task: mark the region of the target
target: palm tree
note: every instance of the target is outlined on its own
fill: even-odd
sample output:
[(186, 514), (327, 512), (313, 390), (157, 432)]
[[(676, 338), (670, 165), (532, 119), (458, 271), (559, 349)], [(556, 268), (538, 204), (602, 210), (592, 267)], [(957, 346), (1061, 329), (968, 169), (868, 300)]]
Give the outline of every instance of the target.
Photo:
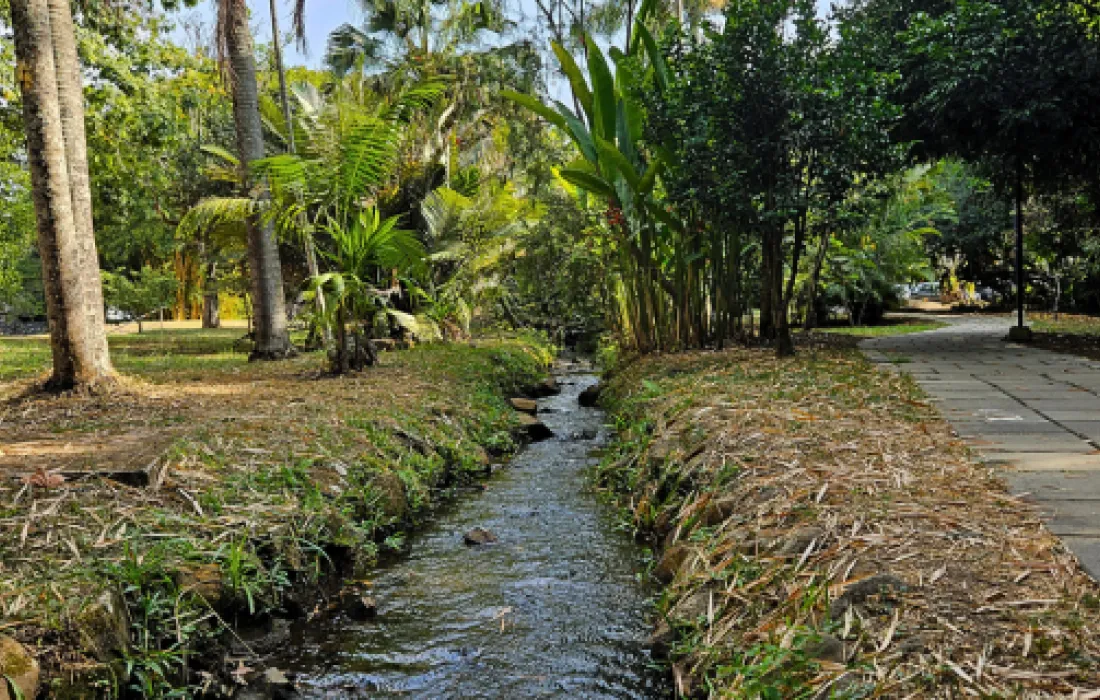
[(114, 371), (109, 358), (103, 318), (102, 289), (92, 224), (91, 203), (85, 144), (82, 84), (70, 7), (67, 0), (11, 0), (11, 10), (31, 174), (53, 358), (53, 374), (47, 385), (54, 389), (91, 388), (114, 379)]
[[(273, 58), (277, 72), (282, 120), (282, 131), (289, 154), (297, 155), (295, 125), (292, 113), (285, 66), (282, 49), (282, 39), (279, 28), (277, 0), (270, 0), (269, 4), (272, 33)], [(308, 272), (312, 279), (320, 274), (317, 257), (315, 241), (306, 231), (305, 221), (301, 221), (302, 241)], [(300, 46), (305, 46), (304, 19), (304, 10), (305, 0), (296, 0), (294, 10), (294, 33)], [(318, 289), (315, 300), (319, 315), (325, 315), (326, 307), (324, 293)], [(328, 330), (324, 329), (326, 344), (330, 339), (327, 334)]]
[[(297, 154), (282, 154), (254, 161), (249, 171), (266, 179), (270, 187), (259, 197), (247, 192), (241, 196), (207, 198), (191, 209), (180, 222), (179, 236), (196, 240), (217, 231), (237, 230), (244, 222), (257, 221), (276, 230), (284, 240), (300, 240), (311, 246), (315, 233), (334, 238), (339, 232), (354, 231), (368, 202), (375, 200), (381, 188), (391, 182), (410, 123), (415, 116), (431, 109), (445, 89), (444, 84), (431, 82), (402, 88), (384, 99), (371, 93), (349, 76), (326, 97), (309, 85), (296, 86), (295, 93), (299, 107), (293, 127), (297, 134)], [(220, 179), (239, 178), (240, 162), (234, 155), (216, 147), (203, 148), (220, 163), (209, 171)], [(331, 316), (335, 309), (317, 309), (326, 329), (338, 327)], [(332, 293), (343, 295), (349, 292), (315, 284), (312, 297)], [(268, 118), (278, 132), (277, 120)], [(269, 100), (269, 118), (274, 105)]]
[[(328, 289), (332, 301), (331, 312), (325, 313), (324, 324), (335, 332), (336, 340), (331, 365), (335, 374), (345, 373), (351, 369), (360, 370), (374, 362), (374, 352), (370, 340), (376, 316), (383, 311), (394, 312), (389, 308), (390, 290), (379, 290), (373, 282), (385, 270), (415, 271), (423, 267), (425, 250), (413, 231), (397, 228), (398, 217), (381, 218), (377, 209), (371, 207), (361, 211), (346, 226), (331, 218), (323, 227), (333, 243), (333, 250), (329, 255), (337, 271), (329, 272), (314, 278), (311, 283), (311, 293), (316, 294)], [(352, 336), (347, 335), (350, 324)]]
[[(247, 188), (259, 189), (263, 197), (264, 182), (254, 182), (250, 170), (251, 164), (264, 158), (264, 142), (252, 38), (248, 22), (249, 14), (246, 0), (218, 0), (217, 37), (220, 57), (231, 82), (242, 180)], [(281, 267), (274, 227), (257, 216), (250, 216), (247, 225), (248, 252), (255, 325), (255, 342), (251, 359), (281, 359), (294, 353), (289, 338)]]

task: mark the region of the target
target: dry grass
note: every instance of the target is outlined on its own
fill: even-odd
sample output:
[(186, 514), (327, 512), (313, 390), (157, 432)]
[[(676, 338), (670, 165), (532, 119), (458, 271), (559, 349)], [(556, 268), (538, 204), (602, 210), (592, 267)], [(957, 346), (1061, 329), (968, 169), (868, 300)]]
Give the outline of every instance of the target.
[[(180, 332), (173, 336), (130, 337), (114, 346), (117, 365), (139, 370), (111, 393), (83, 396), (27, 395), (34, 380), (24, 378), (0, 385), (0, 427), (0, 611), (4, 631), (37, 649), (48, 679), (86, 668), (99, 669), (121, 650), (98, 649), (82, 621), (105, 591), (124, 597), (133, 623), (125, 652), (140, 672), (156, 660), (166, 671), (136, 689), (144, 695), (158, 695), (183, 682), (177, 673), (198, 644), (220, 634), (229, 615), (278, 609), (293, 588), (308, 585), (332, 566), (332, 548), (350, 549), (356, 561), (370, 561), (379, 542), (433, 503), (436, 489), (460, 482), (486, 465), (489, 451), (509, 451), (515, 419), (503, 397), (538, 378), (548, 358), (530, 343), (513, 340), (485, 341), (478, 347), (441, 345), (382, 355), (381, 365), (346, 379), (323, 375), (323, 357), (308, 354), (287, 362), (250, 364), (229, 346), (238, 333), (227, 334), (221, 343)], [(180, 583), (178, 572), (213, 565), (233, 599), (213, 608)], [(154, 476), (151, 488), (133, 487), (121, 471), (146, 470)], [(28, 479), (36, 471), (65, 479)]]
[(613, 380), (618, 416), (630, 428), (603, 468), (604, 483), (626, 494), (635, 525), (654, 536), (661, 555), (654, 572), (670, 581), (663, 604), (677, 684), (684, 695), (731, 697), (1100, 697), (1100, 588), (1082, 572), (1072, 555), (1045, 529), (1033, 507), (1009, 495), (996, 471), (975, 461), (909, 379), (876, 371), (852, 349), (807, 349), (796, 359), (781, 361), (758, 349), (686, 354), (638, 362)]

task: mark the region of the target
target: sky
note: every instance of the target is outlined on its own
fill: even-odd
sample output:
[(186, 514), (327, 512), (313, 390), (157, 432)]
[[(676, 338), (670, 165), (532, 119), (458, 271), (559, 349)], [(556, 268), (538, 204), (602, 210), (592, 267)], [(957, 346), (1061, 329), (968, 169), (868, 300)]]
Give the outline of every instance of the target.
[[(304, 54), (295, 46), (286, 46), (286, 64), (291, 65), (306, 65), (320, 68), (329, 34), (343, 23), (359, 24), (362, 19), (357, 0), (306, 0), (306, 21), (308, 52)], [(269, 0), (250, 0), (257, 42), (267, 42), (271, 36), (270, 27)], [(181, 16), (209, 26), (213, 25), (215, 14), (213, 0), (206, 0), (193, 10), (184, 12)], [(276, 0), (281, 32), (285, 34), (290, 27), (291, 3), (286, 0)], [(521, 9), (529, 16), (534, 16), (534, 4), (532, 0), (520, 0)], [(817, 0), (819, 12), (826, 15), (833, 0)], [(181, 29), (176, 30), (177, 39), (186, 43), (186, 33)]]
[[(358, 24), (363, 19), (356, 0), (307, 0), (306, 11), (307, 44), (308, 53), (304, 54), (294, 45), (285, 47), (286, 62), (291, 65), (307, 65), (318, 68), (323, 58), (329, 34), (344, 23)], [(253, 24), (257, 43), (268, 42), (271, 36), (269, 4), (268, 0), (250, 0), (249, 5), (253, 14)], [(212, 28), (216, 14), (214, 0), (204, 0), (195, 9), (181, 12), (180, 19), (198, 22)], [(286, 34), (291, 26), (291, 3), (284, 0), (276, 0), (281, 33)], [(175, 33), (177, 39), (186, 41), (187, 32), (178, 27)]]

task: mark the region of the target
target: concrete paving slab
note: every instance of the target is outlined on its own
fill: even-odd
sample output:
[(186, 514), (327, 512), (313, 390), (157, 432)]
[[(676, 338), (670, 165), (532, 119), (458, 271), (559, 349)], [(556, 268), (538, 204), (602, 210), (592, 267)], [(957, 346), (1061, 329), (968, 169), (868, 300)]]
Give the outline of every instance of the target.
[(1002, 466), (1011, 491), (1037, 504), (1055, 534), (1079, 557), (1085, 570), (1100, 581), (1100, 449), (1100, 363), (1003, 342), (1011, 321), (1008, 317), (947, 317), (948, 328), (917, 334), (870, 339), (862, 347), (879, 357), (906, 361), (890, 365), (891, 370), (912, 375), (952, 426), (987, 463)]
[(1095, 471), (1100, 472), (1100, 454), (1079, 454), (1040, 452), (990, 452), (982, 455), (982, 461), (993, 464), (1000, 464), (1018, 471)]
[(978, 436), (1019, 435), (1065, 435), (1076, 441), (1081, 439), (1067, 432), (1057, 424), (1045, 422), (1001, 421), (997, 422), (981, 421), (958, 421), (952, 423), (959, 435)]
[(1042, 413), (1052, 420), (1060, 422), (1064, 424), (1070, 423), (1079, 424), (1090, 424), (1100, 427), (1100, 405), (1094, 410), (1066, 410), (1044, 411)]
[(1049, 471), (1045, 472), (1012, 472), (1006, 475), (1011, 492), (1015, 495), (1027, 494), (1027, 500), (1039, 501), (1082, 500), (1100, 501), (1100, 472), (1064, 472)]
[(971, 438), (967, 441), (972, 447), (981, 452), (996, 456), (994, 453), (1002, 453), (1007, 452), (1018, 453), (1022, 452), (1056, 454), (1075, 454), (1086, 455), (1096, 451), (1094, 446), (1090, 443), (1082, 440), (1077, 444), (1068, 443), (1062, 438), (1055, 440), (1044, 440), (1040, 438), (1026, 436), (1019, 438), (1012, 436), (987, 436)]
[(1091, 440), (1100, 440), (1100, 421), (1059, 421), (1067, 430), (1086, 437)]
[[(1048, 518), (1043, 518), (1052, 533), (1061, 537), (1069, 536), (1078, 537), (1100, 538), (1100, 519), (1095, 511), (1091, 511), (1078, 515), (1071, 515), (1060, 512)], [(1070, 502), (1059, 502), (1059, 506), (1066, 505)]]
[(1065, 412), (1082, 412), (1095, 411), (1096, 420), (1100, 420), (1100, 397), (1085, 399), (1038, 400), (1028, 401), (1028, 405), (1035, 410), (1049, 415), (1056, 411)]
[(1013, 397), (1026, 403), (1035, 400), (1060, 400), (1066, 397), (1068, 391), (1030, 391), (1010, 388), (1004, 388), (1004, 393)]
[(1100, 538), (1072, 536), (1064, 536), (1063, 540), (1067, 546), (1077, 557), (1085, 571), (1095, 579), (1100, 580)]

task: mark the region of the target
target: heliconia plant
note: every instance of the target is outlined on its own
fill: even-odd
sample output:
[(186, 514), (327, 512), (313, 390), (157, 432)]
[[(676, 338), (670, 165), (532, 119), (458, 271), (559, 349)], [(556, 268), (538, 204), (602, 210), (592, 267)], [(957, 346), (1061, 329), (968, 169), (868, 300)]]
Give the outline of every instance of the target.
[(585, 36), (587, 78), (572, 55), (561, 45), (553, 41), (552, 47), (568, 80), (579, 114), (558, 100), (549, 105), (533, 96), (507, 90), (502, 94), (565, 132), (577, 149), (578, 157), (557, 173), (564, 182), (606, 203), (606, 225), (619, 249), (621, 286), (625, 311), (616, 321), (621, 334), (628, 335), (638, 351), (647, 352), (670, 346), (691, 333), (691, 321), (683, 306), (685, 289), (671, 280), (687, 277), (683, 266), (694, 262), (679, 248), (687, 227), (661, 204), (658, 179), (663, 168), (675, 167), (659, 144), (644, 144), (645, 109), (639, 97), (647, 81), (660, 90), (667, 89), (669, 70), (646, 23), (656, 4), (647, 0), (639, 10), (626, 51), (613, 47), (607, 52), (614, 64), (614, 72), (603, 50), (591, 36)]

